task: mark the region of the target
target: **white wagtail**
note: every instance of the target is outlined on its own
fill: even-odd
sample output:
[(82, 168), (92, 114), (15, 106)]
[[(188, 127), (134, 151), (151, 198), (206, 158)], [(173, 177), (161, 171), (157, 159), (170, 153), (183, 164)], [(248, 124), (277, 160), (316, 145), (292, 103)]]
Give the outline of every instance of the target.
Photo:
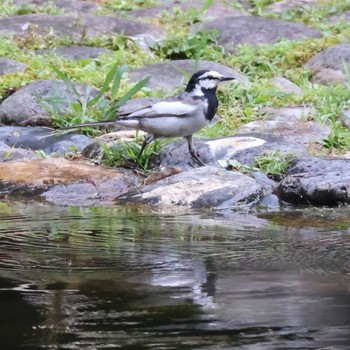
[(213, 118), (218, 108), (218, 101), (216, 95), (216, 90), (219, 83), (223, 81), (228, 81), (236, 78), (230, 77), (225, 77), (216, 71), (208, 70), (200, 70), (191, 77), (184, 92), (148, 106), (140, 109), (129, 114), (120, 114), (114, 121), (103, 121), (72, 126), (74, 128), (106, 125), (115, 124), (134, 129), (143, 131), (148, 134), (145, 139), (138, 155), (139, 160), (146, 146), (156, 139), (159, 138), (184, 137), (188, 142), (189, 151), (194, 160), (200, 165), (204, 165), (198, 155), (193, 143), (193, 134), (208, 125)]

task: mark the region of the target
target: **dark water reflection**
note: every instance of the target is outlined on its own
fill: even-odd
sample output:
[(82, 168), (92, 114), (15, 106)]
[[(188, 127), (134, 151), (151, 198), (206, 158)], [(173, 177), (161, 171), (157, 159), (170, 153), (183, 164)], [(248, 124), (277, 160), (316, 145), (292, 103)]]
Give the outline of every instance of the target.
[(283, 213), (263, 213), (252, 215), (245, 213), (187, 213), (176, 215), (144, 212), (134, 209), (112, 208), (71, 208), (0, 203), (0, 329), (1, 349), (226, 349), (350, 349), (350, 208), (296, 210)]

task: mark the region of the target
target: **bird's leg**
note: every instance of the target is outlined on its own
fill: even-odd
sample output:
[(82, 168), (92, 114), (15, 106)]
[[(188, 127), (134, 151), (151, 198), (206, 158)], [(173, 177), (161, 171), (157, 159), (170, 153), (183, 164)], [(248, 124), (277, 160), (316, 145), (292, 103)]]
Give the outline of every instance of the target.
[(140, 150), (136, 159), (137, 163), (138, 162), (142, 155), (147, 145), (151, 143), (155, 139), (154, 135), (146, 135), (146, 136), (143, 142)]
[(192, 157), (200, 166), (204, 166), (205, 165), (201, 160), (198, 155), (198, 153), (193, 143), (193, 139), (192, 135), (186, 137), (188, 144), (189, 151)]

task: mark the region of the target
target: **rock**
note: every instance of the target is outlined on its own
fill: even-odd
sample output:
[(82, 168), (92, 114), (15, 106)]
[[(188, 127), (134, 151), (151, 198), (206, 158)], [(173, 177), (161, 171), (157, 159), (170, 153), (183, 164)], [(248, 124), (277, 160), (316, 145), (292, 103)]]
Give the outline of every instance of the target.
[(287, 94), (291, 94), (302, 95), (303, 93), (301, 88), (294, 83), (287, 79), (283, 77), (276, 77), (270, 80), (270, 81), (272, 85), (273, 85), (280, 91)]
[(58, 134), (56, 130), (46, 128), (32, 127), (20, 127), (2, 126), (0, 129), (0, 140), (10, 147), (21, 148), (28, 150), (41, 150), (48, 155), (54, 153), (63, 156), (68, 152), (72, 152), (72, 148), (80, 153), (85, 147), (93, 142), (93, 139), (81, 134), (72, 133)]
[(320, 5), (314, 0), (282, 0), (284, 1), (279, 1), (271, 4), (266, 7), (266, 11), (268, 12), (275, 13), (281, 13), (285, 11), (292, 10), (302, 10), (305, 8), (316, 7)]
[(339, 118), (339, 119), (343, 126), (350, 130), (350, 109), (346, 109), (344, 110), (343, 110)]
[[(329, 135), (331, 131), (330, 127), (320, 123), (314, 122), (290, 122), (282, 121), (269, 120), (248, 123), (237, 129), (237, 135), (221, 138), (206, 140), (195, 140), (195, 144), (201, 159), (206, 165), (217, 165), (219, 160), (228, 161), (234, 159), (238, 161), (243, 165), (251, 166), (255, 163), (255, 158), (263, 153), (280, 151), (283, 153), (292, 153), (300, 156), (309, 154), (309, 150), (315, 142), (320, 142)], [(160, 167), (175, 166), (187, 168), (195, 166), (188, 150), (187, 141), (180, 141), (164, 146), (159, 155), (154, 158), (155, 164)]]
[(265, 114), (264, 119), (267, 120), (281, 121), (290, 122), (305, 121), (313, 118), (316, 112), (314, 106), (286, 106), (282, 107), (268, 107), (264, 110)]
[[(86, 14), (92, 14), (97, 11), (100, 7), (95, 3), (86, 1), (74, 0), (75, 1), (67, 0), (55, 0), (54, 5), (71, 13), (72, 11), (75, 12)], [(40, 6), (44, 5), (48, 1), (44, 0), (13, 0), (13, 3), (19, 6), (22, 5), (35, 5)]]
[[(195, 10), (199, 10), (205, 5), (207, 1), (174, 1), (162, 3), (161, 5), (152, 7), (146, 8), (130, 11), (126, 14), (137, 18), (140, 17), (157, 18), (161, 18), (164, 10), (172, 14), (174, 13), (174, 9), (178, 8), (185, 12), (187, 12), (193, 9)], [(215, 0), (209, 9), (204, 12), (203, 17), (203, 21), (212, 20), (217, 20), (223, 17), (232, 16), (240, 16), (247, 13), (241, 9), (236, 9), (220, 0)]]
[[(0, 107), (0, 121), (5, 124), (11, 124), (25, 126), (51, 126), (52, 122), (50, 114), (43, 106), (43, 104), (50, 107), (58, 110), (60, 114), (64, 114), (65, 111), (70, 104), (78, 102), (77, 96), (69, 90), (67, 86), (63, 81), (51, 80), (44, 80), (40, 81), (36, 81), (20, 89), (3, 101)], [(97, 95), (99, 91), (95, 88), (80, 84), (74, 84), (81, 97), (90, 99)], [(55, 102), (50, 102), (50, 100), (55, 99)], [(88, 97), (85, 95), (89, 93)]]
[(21, 62), (16, 61), (0, 57), (0, 76), (4, 75), (8, 73), (13, 73), (22, 72), (26, 69), (27, 65)]
[(336, 83), (341, 83), (346, 81), (346, 78), (343, 65), (343, 60), (350, 70), (350, 43), (344, 43), (335, 45), (317, 54), (310, 59), (303, 67), (311, 71), (312, 75), (312, 82), (326, 85), (330, 85)]
[(114, 198), (131, 189), (139, 184), (139, 179), (132, 171), (123, 169), (109, 169), (90, 165), (76, 161), (72, 162), (62, 158), (53, 158), (51, 159), (37, 159), (29, 161), (5, 163), (0, 164), (0, 193), (9, 197), (14, 197), (29, 198), (38, 197), (56, 205), (75, 205), (84, 206), (113, 204)]
[(329, 126), (322, 123), (312, 121), (306, 122), (299, 121), (295, 122), (295, 121), (278, 120), (274, 119), (275, 120), (265, 120), (253, 122), (243, 125), (236, 130), (236, 134), (245, 133), (269, 133), (283, 137), (286, 142), (292, 143), (307, 148), (310, 144), (320, 142), (329, 136), (331, 132), (331, 128)]
[(223, 209), (252, 204), (259, 198), (262, 188), (255, 180), (248, 176), (237, 172), (232, 172), (219, 168), (206, 166), (171, 176), (157, 182), (155, 184), (147, 185), (139, 189), (133, 190), (124, 194), (116, 199), (120, 203), (137, 203), (161, 206), (182, 206), (194, 208), (218, 208)]
[(27, 35), (32, 25), (36, 26), (35, 33), (45, 35), (51, 33), (58, 35), (63, 35), (74, 38), (78, 40), (84, 37), (92, 37), (96, 36), (121, 34), (149, 43), (155, 40), (162, 39), (165, 35), (163, 31), (160, 27), (138, 22), (116, 17), (104, 16), (81, 16), (78, 18), (72, 16), (33, 14), (28, 14), (0, 19), (0, 35), (12, 35), (23, 36)]
[(0, 163), (5, 162), (14, 161), (27, 160), (39, 158), (41, 157), (33, 151), (19, 148), (10, 147), (2, 141), (0, 141)]
[[(184, 87), (187, 83), (187, 77), (185, 77), (181, 71), (185, 71), (191, 76), (196, 70), (196, 64), (195, 60), (189, 59), (183, 60), (176, 60), (168, 62), (156, 64), (147, 65), (141, 68), (134, 69), (130, 74), (130, 79), (133, 83), (139, 81), (147, 76), (152, 76), (147, 86), (153, 90), (161, 89), (167, 92), (174, 92), (175, 89), (179, 87)], [(209, 69), (214, 70), (226, 76), (232, 76), (241, 81), (246, 81), (244, 75), (233, 69), (215, 62), (202, 60), (199, 64), (198, 70), (203, 69)], [(167, 79), (163, 79), (166, 75)]]
[(284, 178), (279, 187), (279, 195), (281, 199), (287, 202), (300, 204), (326, 205), (330, 206), (347, 203), (350, 204), (350, 159), (322, 158), (311, 157), (309, 158), (303, 158), (295, 160), (291, 166), (286, 177)]
[(331, 23), (335, 23), (339, 21), (344, 21), (345, 23), (349, 21), (350, 19), (350, 11), (345, 11), (345, 12), (334, 15), (329, 17), (328, 20)]
[(219, 40), (226, 50), (233, 52), (239, 44), (246, 44), (254, 46), (262, 44), (273, 44), (278, 42), (283, 39), (296, 40), (304, 40), (310, 38), (321, 38), (322, 36), (321, 32), (301, 24), (280, 20), (276, 20), (254, 16), (241, 16), (239, 17), (227, 17), (223, 18), (219, 21), (208, 22), (195, 27), (207, 30), (215, 29), (219, 31), (220, 35), (220, 39)]
[(96, 58), (101, 55), (109, 53), (109, 54), (113, 54), (113, 51), (107, 49), (95, 47), (81, 46), (71, 46), (69, 47), (59, 47), (52, 49), (39, 50), (35, 50), (35, 54), (50, 54), (54, 53), (58, 56), (61, 56), (66, 58), (75, 60), (86, 59), (91, 59)]

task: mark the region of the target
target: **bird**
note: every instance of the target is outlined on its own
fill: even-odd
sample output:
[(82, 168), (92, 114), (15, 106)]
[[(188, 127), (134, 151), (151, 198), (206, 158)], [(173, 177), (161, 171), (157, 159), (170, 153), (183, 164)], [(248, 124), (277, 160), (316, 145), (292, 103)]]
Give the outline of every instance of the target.
[(216, 114), (218, 107), (218, 100), (216, 94), (217, 88), (220, 82), (236, 79), (233, 77), (227, 77), (213, 70), (200, 70), (191, 76), (183, 93), (175, 95), (132, 112), (132, 113), (119, 114), (116, 119), (112, 120), (81, 124), (65, 128), (66, 129), (101, 126), (106, 125), (118, 125), (129, 128), (146, 132), (146, 136), (137, 157), (137, 161), (140, 158), (147, 145), (159, 138), (165, 138), (182, 137), (187, 140), (189, 152), (193, 159), (201, 166), (205, 165), (199, 156), (193, 142), (193, 134), (207, 126)]

